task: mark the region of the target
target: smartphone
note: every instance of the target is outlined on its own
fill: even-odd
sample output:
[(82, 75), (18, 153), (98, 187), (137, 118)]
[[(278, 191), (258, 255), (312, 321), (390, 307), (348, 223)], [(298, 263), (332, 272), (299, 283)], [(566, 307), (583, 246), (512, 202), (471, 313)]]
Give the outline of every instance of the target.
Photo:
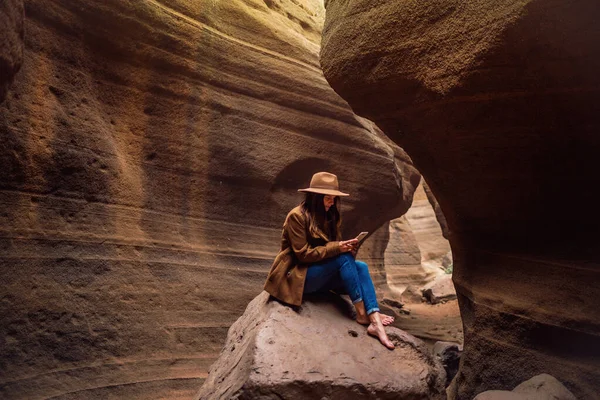
[(358, 241), (359, 244), (368, 234), (368, 232), (361, 232), (356, 238)]

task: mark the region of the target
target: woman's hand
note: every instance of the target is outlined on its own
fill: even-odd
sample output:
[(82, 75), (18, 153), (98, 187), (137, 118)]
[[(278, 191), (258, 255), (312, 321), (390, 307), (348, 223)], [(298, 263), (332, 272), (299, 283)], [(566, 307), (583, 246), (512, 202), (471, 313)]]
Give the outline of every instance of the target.
[(340, 241), (339, 244), (340, 249), (340, 253), (349, 252), (347, 251), (352, 251), (358, 243), (358, 239), (352, 239), (350, 240), (344, 241)]

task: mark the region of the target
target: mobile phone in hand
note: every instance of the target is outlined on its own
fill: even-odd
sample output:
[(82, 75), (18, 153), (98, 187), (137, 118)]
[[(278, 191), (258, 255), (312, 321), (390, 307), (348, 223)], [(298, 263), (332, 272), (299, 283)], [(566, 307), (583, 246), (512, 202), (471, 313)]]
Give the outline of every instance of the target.
[(368, 234), (368, 232), (362, 232), (355, 238), (358, 240), (358, 244), (360, 244), (365, 238)]

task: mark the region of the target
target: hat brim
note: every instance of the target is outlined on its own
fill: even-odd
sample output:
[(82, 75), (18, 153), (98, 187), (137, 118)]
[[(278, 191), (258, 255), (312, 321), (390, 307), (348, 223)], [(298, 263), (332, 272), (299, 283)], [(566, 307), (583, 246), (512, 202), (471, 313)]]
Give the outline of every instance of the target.
[(299, 192), (308, 192), (327, 195), (340, 196), (345, 197), (350, 195), (336, 190), (330, 189), (310, 188), (306, 188), (304, 189), (298, 189)]

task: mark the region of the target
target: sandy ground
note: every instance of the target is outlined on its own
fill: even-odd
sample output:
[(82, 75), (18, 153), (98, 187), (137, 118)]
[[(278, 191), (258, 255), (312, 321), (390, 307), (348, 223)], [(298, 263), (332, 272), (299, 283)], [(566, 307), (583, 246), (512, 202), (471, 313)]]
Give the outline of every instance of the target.
[(411, 302), (405, 303), (402, 309), (410, 311), (410, 314), (405, 314), (389, 307), (381, 305), (383, 313), (393, 313), (396, 319), (393, 325), (394, 326), (406, 331), (432, 345), (437, 341), (448, 341), (463, 344), (463, 328), (457, 300), (452, 300), (447, 302), (433, 305), (426, 302)]

